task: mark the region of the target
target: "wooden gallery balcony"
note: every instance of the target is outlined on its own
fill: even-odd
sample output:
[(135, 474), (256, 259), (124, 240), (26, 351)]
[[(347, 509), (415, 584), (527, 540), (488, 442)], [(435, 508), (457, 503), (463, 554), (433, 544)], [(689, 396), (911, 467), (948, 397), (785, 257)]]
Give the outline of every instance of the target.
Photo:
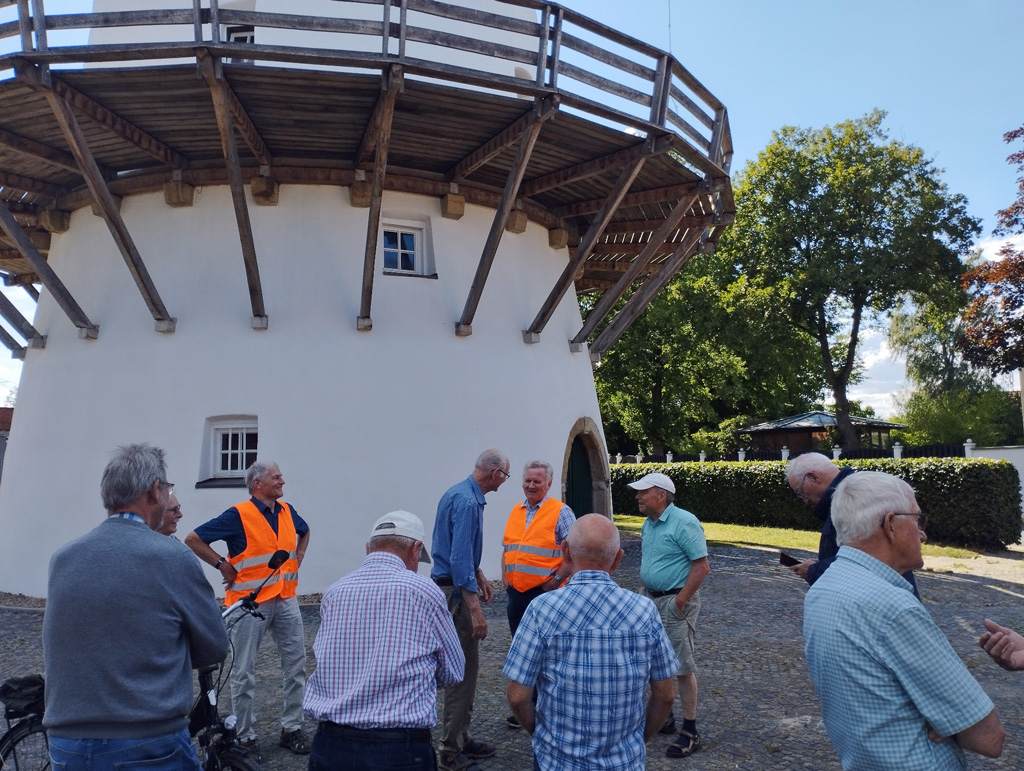
[[(666, 53), (556, 4), (528, 0), (494, 0), (485, 11), (436, 0), (323, 0), (319, 16), (221, 9), (217, 0), (194, 0), (190, 8), (64, 15), (46, 15), (43, 0), (0, 0), (0, 59), (0, 269), (8, 285), (44, 284), (85, 338), (96, 334), (95, 327), (45, 261), (51, 233), (65, 231), (72, 210), (90, 205), (106, 222), (161, 332), (174, 328), (117, 206), (121, 197), (163, 189), (168, 205), (187, 205), (195, 186), (231, 186), (254, 320), (265, 316), (245, 187), (256, 204), (274, 204), (279, 184), (348, 185), (353, 204), (369, 208), (360, 322), (367, 324), (382, 191), (402, 191), (440, 198), (443, 216), (458, 217), (466, 202), (494, 208), (496, 214), (456, 333), (467, 334), (503, 231), (522, 231), (529, 220), (547, 227), (552, 247), (570, 249), (567, 265), (523, 337), (534, 342), (567, 289), (603, 292), (571, 344), (590, 339), (592, 356), (607, 350), (671, 277), (695, 254), (710, 251), (735, 212), (729, 176), (732, 145), (726, 108), (684, 66)], [(29, 345), (42, 345), (38, 332), (5, 301), (0, 308)], [(71, 30), (92, 30), (89, 45), (50, 45)], [(17, 356), (22, 344), (4, 331), (1, 339)], [(593, 338), (620, 298), (630, 298)]]

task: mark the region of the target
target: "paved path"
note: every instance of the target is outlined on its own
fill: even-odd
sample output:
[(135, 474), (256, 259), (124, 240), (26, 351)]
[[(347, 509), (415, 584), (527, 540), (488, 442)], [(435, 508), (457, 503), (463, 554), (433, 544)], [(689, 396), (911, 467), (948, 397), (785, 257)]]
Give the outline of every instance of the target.
[[(805, 585), (777, 564), (777, 553), (753, 548), (711, 547), (712, 573), (702, 591), (703, 608), (698, 627), (698, 661), (700, 684), (698, 723), (704, 745), (692, 758), (668, 760), (663, 753), (672, 737), (657, 736), (648, 746), (648, 769), (739, 769), (746, 771), (802, 769), (829, 771), (840, 767), (820, 721), (820, 713), (803, 658), (800, 628)], [(1024, 630), (1024, 585), (957, 574), (920, 573), (919, 586), (926, 605), (965, 662), (995, 702), (1009, 733), (1002, 758), (992, 761), (970, 755), (969, 769), (1024, 769), (1024, 673), (1007, 673), (996, 667), (975, 644), (985, 615)], [(486, 611), (490, 633), (480, 649), (482, 658), (473, 736), (498, 745), (498, 757), (479, 763), (484, 771), (532, 769), (532, 756), (526, 734), (507, 730), (504, 720), (508, 713), (500, 671), (509, 642), (502, 591)], [(258, 726), (264, 745), (264, 770), (299, 771), (306, 768), (305, 759), (274, 746), (279, 730), (275, 721), (280, 697), (279, 668), (275, 666), (276, 649), (269, 640), (259, 658)], [(40, 635), (41, 611), (0, 609), (0, 677), (40, 670), (41, 665)], [(635, 589), (638, 583), (639, 542), (625, 541), (627, 555), (615, 578), (624, 586)], [(316, 606), (304, 607), (310, 669), (314, 662), (311, 647), (319, 623)]]

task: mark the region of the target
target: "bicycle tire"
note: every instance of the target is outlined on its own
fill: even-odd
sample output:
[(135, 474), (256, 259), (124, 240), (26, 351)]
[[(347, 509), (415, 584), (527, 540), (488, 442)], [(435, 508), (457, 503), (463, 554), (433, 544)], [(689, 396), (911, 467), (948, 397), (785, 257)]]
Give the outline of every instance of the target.
[(40, 715), (18, 721), (0, 740), (0, 767), (5, 771), (48, 771), (50, 764), (47, 735)]
[(215, 752), (211, 752), (204, 767), (204, 771), (261, 771), (260, 764), (254, 760), (242, 750), (232, 748)]

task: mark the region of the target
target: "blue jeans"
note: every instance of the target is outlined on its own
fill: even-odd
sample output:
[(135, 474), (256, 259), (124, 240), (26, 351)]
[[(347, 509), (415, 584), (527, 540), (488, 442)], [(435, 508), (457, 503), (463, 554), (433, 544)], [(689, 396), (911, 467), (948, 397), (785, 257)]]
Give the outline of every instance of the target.
[(72, 739), (49, 736), (49, 749), (53, 771), (129, 771), (136, 769), (147, 771), (199, 771), (200, 765), (187, 728), (183, 728), (179, 733), (139, 739)]
[(359, 739), (333, 731), (321, 729), (314, 735), (308, 765), (309, 771), (436, 771), (436, 760), (432, 743), (429, 739), (417, 740), (410, 739), (370, 740), (371, 731), (367, 731), (367, 739)]

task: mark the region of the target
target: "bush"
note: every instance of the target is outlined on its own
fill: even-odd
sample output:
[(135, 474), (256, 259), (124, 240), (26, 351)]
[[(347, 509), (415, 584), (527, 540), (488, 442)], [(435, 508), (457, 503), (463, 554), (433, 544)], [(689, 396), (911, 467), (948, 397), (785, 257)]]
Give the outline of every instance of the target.
[[(1010, 462), (985, 459), (927, 458), (919, 459), (877, 459), (838, 461), (837, 465), (885, 472), (904, 479), (915, 489), (921, 509), (930, 514), (929, 538), (942, 543), (985, 549), (999, 549), (1021, 540), (1021, 496), (1017, 471)], [(666, 464), (623, 464), (610, 466), (614, 513), (636, 515), (635, 492), (626, 484), (654, 471), (666, 473), (676, 484), (676, 503), (704, 521), (733, 524), (819, 530), (821, 525), (808, 506), (795, 497), (786, 482), (784, 462), (693, 462)]]

